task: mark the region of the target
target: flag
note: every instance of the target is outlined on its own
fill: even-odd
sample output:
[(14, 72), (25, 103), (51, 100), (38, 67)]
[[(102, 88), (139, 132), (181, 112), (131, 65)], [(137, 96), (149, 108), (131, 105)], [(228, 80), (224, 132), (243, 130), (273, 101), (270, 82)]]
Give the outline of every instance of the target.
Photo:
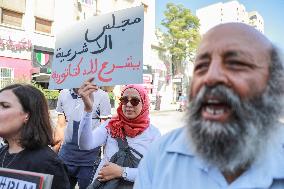
[(38, 63), (43, 66), (47, 64), (48, 64), (49, 60), (49, 56), (51, 56), (49, 54), (41, 53), (42, 52), (37, 52), (36, 55), (36, 59), (37, 63)]

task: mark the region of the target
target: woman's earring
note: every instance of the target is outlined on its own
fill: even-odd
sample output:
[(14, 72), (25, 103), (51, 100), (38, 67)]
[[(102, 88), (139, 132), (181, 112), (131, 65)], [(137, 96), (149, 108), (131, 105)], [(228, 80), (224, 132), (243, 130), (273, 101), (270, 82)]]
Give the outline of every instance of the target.
[(26, 124), (27, 123), (29, 119), (29, 115), (27, 115), (24, 120), (24, 124)]

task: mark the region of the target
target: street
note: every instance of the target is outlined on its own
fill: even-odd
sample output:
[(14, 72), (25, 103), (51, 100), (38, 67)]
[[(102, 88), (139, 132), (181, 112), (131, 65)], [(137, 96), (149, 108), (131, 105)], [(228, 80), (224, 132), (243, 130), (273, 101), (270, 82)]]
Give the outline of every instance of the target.
[(183, 112), (176, 111), (172, 110), (174, 111), (162, 111), (152, 112), (150, 113), (150, 117), (151, 123), (159, 129), (162, 135), (172, 130), (183, 126), (183, 122), (185, 113)]
[[(162, 135), (176, 128), (178, 128), (182, 126), (185, 113), (173, 110), (168, 110), (166, 111), (158, 111), (152, 112), (150, 113), (150, 117), (151, 123), (159, 129)], [(51, 113), (51, 117), (52, 125), (55, 126), (57, 121), (57, 115), (54, 109), (49, 112)]]

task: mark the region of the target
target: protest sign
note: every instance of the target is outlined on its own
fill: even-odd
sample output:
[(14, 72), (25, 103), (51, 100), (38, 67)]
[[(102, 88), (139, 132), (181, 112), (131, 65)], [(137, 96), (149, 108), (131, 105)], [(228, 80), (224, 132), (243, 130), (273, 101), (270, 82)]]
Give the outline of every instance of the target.
[(65, 32), (61, 33), (56, 36), (56, 40), (54, 56), (49, 84), (49, 89), (75, 88), (81, 86), (82, 82), (94, 76), (94, 82), (100, 86), (110, 86), (120, 84), (139, 83), (143, 83), (143, 42), (144, 20), (144, 9), (142, 5), (138, 7), (130, 8), (98, 16), (95, 16), (74, 25)]
[(52, 184), (53, 176), (51, 175), (40, 173), (26, 171), (10, 169), (6, 168), (0, 168), (0, 189), (51, 189)]

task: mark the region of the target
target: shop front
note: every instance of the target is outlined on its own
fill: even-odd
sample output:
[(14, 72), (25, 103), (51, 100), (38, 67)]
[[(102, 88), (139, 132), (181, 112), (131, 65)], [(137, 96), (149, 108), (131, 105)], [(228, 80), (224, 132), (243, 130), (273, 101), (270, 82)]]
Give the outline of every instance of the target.
[(33, 70), (31, 60), (31, 53), (32, 45), (31, 40), (27, 38), (16, 34), (12, 35), (8, 34), (11, 32), (0, 30), (0, 89), (7, 85), (15, 81), (30, 81)]
[(32, 57), (32, 64), (34, 69), (38, 71), (32, 75), (33, 80), (44, 88), (48, 88), (48, 85), (51, 72), (51, 67), (53, 59), (54, 49), (45, 47), (38, 46), (34, 45), (36, 46), (33, 46)]

